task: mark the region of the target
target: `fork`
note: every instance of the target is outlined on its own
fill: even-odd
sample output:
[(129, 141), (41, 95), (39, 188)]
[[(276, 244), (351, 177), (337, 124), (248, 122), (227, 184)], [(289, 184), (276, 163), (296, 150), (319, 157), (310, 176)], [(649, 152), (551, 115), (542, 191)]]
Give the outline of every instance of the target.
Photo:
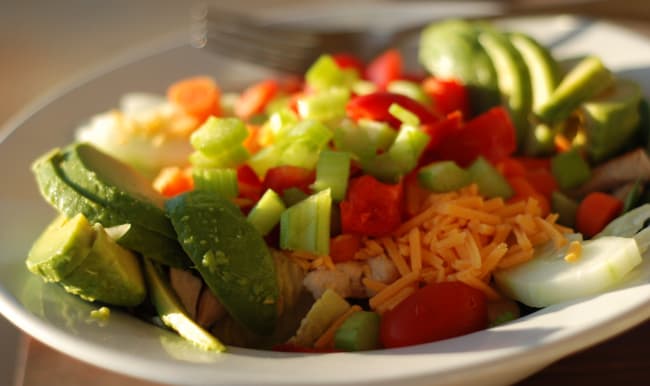
[[(234, 11), (199, 3), (192, 9), (191, 42), (193, 46), (210, 50), (225, 56), (259, 64), (272, 69), (290, 73), (303, 73), (322, 53), (351, 52), (363, 59), (367, 60), (388, 47), (398, 47), (407, 39), (413, 36), (427, 24), (436, 19), (452, 16), (460, 17), (460, 15), (439, 15), (426, 21), (387, 31), (371, 29), (319, 30), (303, 27), (298, 27), (272, 23)], [(468, 14), (471, 19), (492, 19), (501, 17), (556, 13), (569, 10), (575, 10), (575, 6), (601, 2), (605, 0), (548, 0), (544, 2), (531, 0), (523, 1), (479, 1), (460, 3), (470, 5), (484, 5), (478, 13)]]

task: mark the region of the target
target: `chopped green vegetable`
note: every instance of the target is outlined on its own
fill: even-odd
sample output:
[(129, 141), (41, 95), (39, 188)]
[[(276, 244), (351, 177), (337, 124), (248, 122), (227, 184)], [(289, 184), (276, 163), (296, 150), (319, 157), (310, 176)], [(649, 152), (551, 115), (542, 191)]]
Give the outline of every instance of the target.
[(213, 192), (227, 198), (233, 198), (237, 196), (238, 192), (238, 188), (237, 173), (235, 169), (225, 168), (202, 168), (196, 167), (192, 169), (192, 173), (195, 189)]
[(592, 173), (588, 164), (581, 156), (576, 149), (572, 149), (563, 153), (560, 153), (554, 156), (551, 160), (551, 167), (552, 173), (556, 180), (559, 186), (562, 190), (575, 188), (586, 182)]
[(454, 161), (438, 161), (422, 167), (418, 173), (418, 180), (420, 185), (435, 192), (446, 192), (460, 189), (472, 182), (472, 177), (470, 173), (457, 165)]
[(348, 181), (350, 173), (350, 157), (349, 153), (331, 151), (327, 150), (323, 150), (320, 154), (316, 169), (316, 179), (312, 187), (314, 191), (319, 191), (327, 189), (331, 189), (332, 200), (339, 201), (344, 199), (346, 194)]
[(513, 194), (513, 190), (503, 176), (486, 160), (482, 157), (478, 157), (467, 169), (472, 178), (472, 181), (476, 183), (481, 194), (489, 198), (496, 197), (510, 198)]
[(380, 347), (379, 337), (380, 317), (378, 313), (367, 311), (359, 311), (353, 313), (348, 317), (335, 333), (334, 344), (334, 348), (346, 351), (359, 351), (376, 349)]
[(290, 250), (300, 250), (310, 252), (319, 255), (329, 255), (330, 228), (330, 224), (332, 201), (330, 189), (326, 189), (310, 196), (304, 200), (290, 207), (282, 213), (280, 221), (280, 248)]
[(248, 219), (262, 235), (266, 235), (279, 223), (281, 214), (287, 208), (281, 199), (274, 190), (268, 189), (265, 192), (249, 213), (248, 215)]
[(419, 119), (415, 114), (399, 105), (399, 104), (394, 103), (389, 107), (388, 112), (393, 116), (399, 120), (404, 124), (413, 126), (417, 126), (421, 123)]

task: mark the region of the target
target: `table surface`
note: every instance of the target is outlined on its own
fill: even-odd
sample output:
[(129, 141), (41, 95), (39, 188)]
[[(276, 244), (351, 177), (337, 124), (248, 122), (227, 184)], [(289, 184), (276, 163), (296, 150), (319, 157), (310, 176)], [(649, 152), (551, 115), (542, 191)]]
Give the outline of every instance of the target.
[[(0, 73), (0, 125), (28, 102), (51, 88), (80, 72), (97, 65), (114, 55), (172, 31), (184, 28), (187, 22), (187, 2), (178, 0), (140, 0), (136, 2), (117, 0), (110, 2), (89, 2), (82, 0), (67, 0), (59, 2), (16, 1), (0, 5), (0, 55), (3, 69)], [(561, 360), (519, 383), (521, 386), (579, 384), (602, 385), (611, 384), (613, 379), (619, 384), (634, 385), (647, 384), (650, 372), (650, 320), (632, 330)], [(0, 338), (4, 343), (0, 347), (0, 384), (20, 386), (51, 386), (51, 379), (57, 379), (56, 385), (71, 386), (92, 384), (96, 386), (111, 385), (137, 386), (154, 384), (117, 375), (77, 361), (55, 351), (28, 337), (21, 335), (0, 318)], [(576, 7), (576, 12), (610, 19), (650, 36), (650, 9), (645, 0), (619, 0), (584, 8)], [(261, 0), (239, 0), (250, 6), (269, 6)], [(541, 0), (512, 0), (516, 2), (544, 2)], [(78, 49), (68, 51), (71, 44)]]

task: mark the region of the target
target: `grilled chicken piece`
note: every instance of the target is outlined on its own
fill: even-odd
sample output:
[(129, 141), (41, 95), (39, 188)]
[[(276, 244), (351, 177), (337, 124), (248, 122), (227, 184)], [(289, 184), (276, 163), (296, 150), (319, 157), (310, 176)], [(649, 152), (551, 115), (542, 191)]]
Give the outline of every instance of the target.
[(196, 317), (197, 304), (203, 285), (202, 280), (198, 277), (193, 275), (190, 271), (177, 268), (171, 267), (169, 271), (171, 285), (189, 316), (193, 319)]
[(226, 315), (227, 313), (225, 308), (219, 300), (206, 285), (202, 290), (197, 307), (197, 312), (195, 320), (199, 325), (207, 329), (208, 329), (215, 323)]
[(650, 181), (650, 158), (644, 149), (640, 148), (617, 157), (606, 162), (593, 169), (590, 180), (588, 181), (575, 191), (570, 194), (575, 197), (582, 197), (594, 191), (610, 191), (631, 182), (640, 181), (643, 183)]

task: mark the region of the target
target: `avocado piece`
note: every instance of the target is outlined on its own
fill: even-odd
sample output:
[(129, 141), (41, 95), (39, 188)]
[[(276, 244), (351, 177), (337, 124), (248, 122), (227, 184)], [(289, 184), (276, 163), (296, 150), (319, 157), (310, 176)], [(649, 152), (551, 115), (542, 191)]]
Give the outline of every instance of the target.
[(560, 123), (569, 117), (571, 113), (575, 110), (584, 102), (599, 94), (608, 88), (613, 83), (613, 76), (609, 69), (607, 69), (601, 60), (595, 56), (586, 56), (579, 61), (565, 76), (547, 101), (534, 108), (534, 114), (543, 122), (552, 125)]
[(296, 334), (290, 340), (290, 342), (302, 347), (311, 347), (314, 343), (334, 321), (346, 312), (350, 308), (350, 304), (336, 292), (329, 287), (314, 303), (301, 322)]
[(497, 75), (498, 86), (502, 99), (502, 103), (508, 110), (516, 130), (517, 144), (521, 147), (528, 136), (530, 124), (528, 120), (531, 109), (532, 101), (531, 81), (527, 66), (522, 56), (506, 35), (489, 26), (483, 25), (478, 36), (479, 42), (492, 61)]
[(278, 285), (272, 256), (262, 236), (232, 202), (215, 194), (202, 191), (192, 191), (173, 198), (166, 203), (167, 211), (183, 248), (191, 259), (204, 281), (226, 308), (231, 316), (250, 330), (261, 335), (270, 334), (274, 329), (277, 317)]
[(223, 352), (226, 348), (218, 339), (198, 325), (188, 316), (159, 268), (155, 266), (153, 262), (145, 258), (144, 261), (144, 272), (151, 300), (155, 308), (163, 323), (166, 326), (175, 331), (181, 336), (200, 348), (207, 351), (212, 351)]
[(84, 143), (75, 143), (62, 150), (62, 159), (59, 165), (68, 182), (73, 188), (92, 200), (117, 212), (128, 214), (129, 218), (141, 226), (152, 230), (171, 238), (176, 236), (169, 220), (165, 215), (164, 206), (164, 197), (154, 190), (150, 181), (131, 166), (101, 151), (92, 145)]
[[(521, 56), (528, 70), (531, 89), (531, 108), (536, 109), (548, 100), (560, 82), (560, 69), (558, 63), (547, 48), (530, 36), (523, 33), (512, 32), (507, 35), (510, 41)], [(527, 137), (523, 139), (522, 151), (527, 155), (536, 156), (551, 154), (554, 149), (554, 142), (555, 134), (562, 130), (563, 123), (551, 125), (530, 119), (530, 126)]]
[(94, 240), (95, 234), (91, 225), (83, 215), (79, 214), (70, 219), (63, 215), (59, 215), (45, 230), (35, 242), (29, 252), (26, 262), (27, 267), (31, 272), (40, 276), (47, 282), (58, 282), (77, 268), (90, 252)]
[(91, 250), (84, 260), (69, 274), (59, 281), (67, 292), (77, 295), (88, 301), (98, 301), (113, 305), (131, 307), (136, 306), (144, 301), (146, 294), (146, 289), (138, 257), (132, 252), (122, 247), (113, 241), (100, 224), (94, 224), (93, 228), (95, 235)]
[(164, 264), (181, 267), (189, 266), (190, 262), (176, 239), (168, 238), (160, 234), (131, 223), (129, 218), (88, 198), (68, 184), (66, 178), (58, 166), (63, 157), (58, 149), (53, 149), (40, 157), (33, 163), (32, 168), (37, 184), (42, 195), (49, 203), (61, 213), (71, 218), (81, 213), (92, 223), (99, 223), (106, 227), (120, 226), (126, 224), (130, 224), (120, 232), (120, 238), (116, 237), (118, 243), (127, 248), (151, 257)]
[(640, 86), (635, 82), (630, 80), (617, 78), (612, 86), (596, 97), (587, 101), (579, 107), (586, 136), (586, 150), (590, 160), (595, 163), (599, 163), (618, 153), (635, 135), (640, 121), (639, 107), (641, 102), (642, 95)]
[(493, 63), (478, 39), (479, 32), (474, 24), (462, 20), (453, 19), (440, 22), (432, 23), (421, 32), (418, 51), (419, 61), (427, 71), (437, 77), (457, 79), (467, 87), (469, 94), (472, 113), (477, 115), (491, 108), (500, 104), (498, 78)]

